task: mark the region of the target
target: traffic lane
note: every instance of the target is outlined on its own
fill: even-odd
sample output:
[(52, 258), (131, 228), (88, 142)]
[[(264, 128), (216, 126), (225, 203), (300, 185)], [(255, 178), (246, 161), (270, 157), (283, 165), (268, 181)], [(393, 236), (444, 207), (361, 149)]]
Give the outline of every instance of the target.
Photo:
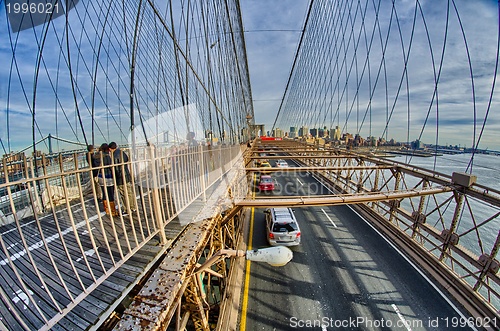
[[(246, 330), (288, 330), (293, 329), (290, 324), (291, 317), (305, 318), (311, 316), (321, 316), (323, 309), (323, 303), (326, 299), (327, 294), (314, 283), (314, 270), (308, 266), (303, 253), (303, 247), (299, 246), (291, 248), (294, 254), (293, 261), (282, 267), (273, 267), (264, 263), (252, 263), (248, 296), (248, 304), (246, 316)], [(253, 248), (260, 248), (269, 247), (266, 235), (264, 209), (255, 209), (253, 240)]]
[[(293, 261), (282, 267), (274, 267), (261, 263), (252, 263), (248, 298), (247, 319), (246, 330), (284, 330), (297, 329), (293, 326), (294, 321), (309, 319), (313, 316), (320, 318), (325, 317), (324, 311), (330, 306), (329, 302), (332, 298), (327, 287), (330, 282), (322, 282), (315, 277), (315, 270), (321, 269), (323, 264), (331, 264), (329, 257), (324, 255), (316, 256), (314, 260), (315, 266), (311, 267), (308, 263), (310, 259), (308, 251), (312, 252), (315, 250), (307, 247), (311, 244), (307, 242), (305, 246), (291, 247), (294, 254)], [(277, 185), (275, 191), (271, 193), (257, 193), (257, 195), (296, 195), (305, 188), (299, 178), (309, 176), (305, 173), (296, 174), (282, 173), (274, 173)], [(252, 244), (253, 249), (269, 247), (266, 234), (264, 209), (255, 209), (253, 222), (254, 228)], [(304, 196), (304, 191), (299, 193)], [(325, 190), (323, 194), (329, 193)]]
[[(424, 277), (420, 274), (388, 243), (354, 212), (347, 206), (296, 208), (296, 216), (303, 232), (302, 243), (309, 258), (307, 259), (317, 271), (317, 278), (319, 282), (336, 289), (335, 294), (338, 300), (331, 300), (325, 314), (337, 321), (343, 321), (361, 318), (363, 322), (381, 323), (386, 320), (385, 325), (392, 325), (391, 329), (406, 330), (441, 330), (451, 328), (452, 324), (464, 320)], [(471, 330), (464, 327), (455, 327), (454, 330)], [(407, 322), (410, 328), (404, 327)], [(307, 241), (307, 237), (315, 239)]]
[[(464, 319), (422, 275), (415, 270), (413, 266), (370, 226), (348, 206), (330, 206), (326, 207), (295, 208), (296, 217), (303, 231), (302, 244), (306, 243), (308, 235), (321, 245), (312, 245), (325, 254), (338, 254), (337, 261), (338, 265), (335, 275), (345, 286), (342, 293), (345, 297), (350, 298), (357, 317), (364, 317), (371, 320), (379, 320), (383, 319), (395, 321), (414, 321), (417, 327), (420, 320), (423, 326), (427, 325), (429, 329), (437, 325), (440, 330), (444, 325), (451, 326), (451, 322), (464, 321)], [(297, 190), (299, 194), (314, 193), (311, 186), (318, 181), (312, 176), (301, 176), (304, 186)], [(325, 192), (318, 189), (318, 194)], [(357, 303), (356, 298), (361, 301)], [(308, 234), (309, 230), (314, 231)], [(307, 226), (303, 227), (304, 222)]]
[[(247, 330), (265, 329), (290, 330), (309, 324), (318, 323), (327, 328), (334, 329), (344, 325), (346, 329), (381, 329), (408, 330), (403, 324), (408, 322), (412, 330), (443, 330), (454, 320), (459, 321), (460, 317), (432, 287), (380, 236), (346, 206), (324, 208), (296, 208), (295, 212), (302, 231), (302, 245), (293, 249), (295, 258), (287, 265), (279, 268), (253, 263), (250, 283)], [(256, 210), (254, 222), (254, 237), (253, 244), (254, 248), (267, 247), (263, 210)], [(302, 175), (303, 183), (312, 184), (310, 180)], [(297, 188), (297, 193), (303, 194), (302, 186)], [(291, 178), (281, 180), (295, 180)]]

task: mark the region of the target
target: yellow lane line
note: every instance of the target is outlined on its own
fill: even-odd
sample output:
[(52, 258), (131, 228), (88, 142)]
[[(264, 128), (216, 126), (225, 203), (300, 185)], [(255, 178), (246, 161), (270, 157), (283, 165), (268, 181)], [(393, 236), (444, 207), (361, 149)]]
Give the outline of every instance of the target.
[[(250, 277), (250, 273), (251, 261), (247, 259), (246, 263), (245, 282), (243, 295), (243, 299), (241, 315), (240, 326), (240, 331), (246, 331), (246, 316), (248, 304), (248, 297)], [(254, 220), (254, 208), (251, 209), (250, 229), (248, 243), (248, 250), (252, 249), (253, 226)]]
[[(252, 261), (248, 260), (246, 261), (245, 282), (243, 296), (243, 300), (241, 313), (240, 326), (240, 331), (246, 331), (246, 316), (248, 304), (248, 297), (250, 277), (251, 262)], [(253, 234), (254, 220), (255, 208), (251, 207), (251, 211), (250, 226), (248, 239), (247, 250), (252, 250)], [(253, 192), (252, 196), (255, 196), (255, 192)], [(254, 182), (256, 176), (254, 173)]]

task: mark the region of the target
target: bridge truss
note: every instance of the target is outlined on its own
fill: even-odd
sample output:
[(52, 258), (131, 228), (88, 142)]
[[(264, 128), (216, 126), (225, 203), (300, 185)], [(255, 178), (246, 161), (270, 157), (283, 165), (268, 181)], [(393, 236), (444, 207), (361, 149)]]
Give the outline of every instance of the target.
[[(500, 247), (500, 232), (498, 225), (500, 214), (500, 191), (477, 184), (475, 176), (463, 173), (444, 174), (366, 154), (314, 145), (285, 140), (281, 141), (263, 141), (255, 147), (255, 154), (247, 160), (247, 171), (273, 174), (278, 177), (280, 172), (294, 172), (303, 176), (312, 175), (327, 187), (332, 195), (317, 195), (318, 187), (310, 187), (308, 196), (288, 196), (285, 188), (277, 188), (277, 194), (272, 197), (248, 197), (237, 205), (252, 207), (283, 206), (293, 207), (350, 204), (380, 232), (405, 252), (410, 259), (419, 265), (444, 287), (449, 293), (475, 317), (498, 318), (500, 303), (500, 284), (498, 251)], [(280, 168), (257, 168), (251, 167), (255, 160), (262, 159), (261, 153), (267, 154), (264, 159), (291, 159), (300, 167)]]
[[(378, 229), (448, 290), (474, 316), (499, 317), (499, 191), (474, 183), (470, 175), (439, 173), (335, 147), (322, 147), (286, 142), (273, 142), (272, 147), (301, 166), (300, 173), (309, 172), (332, 191), (328, 196), (316, 196), (312, 187), (309, 196), (248, 199), (254, 155), (242, 156), (240, 143), (248, 140), (254, 116), (239, 1), (108, 1), (105, 6), (92, 1), (66, 1), (64, 14), (33, 21), (0, 15), (0, 29), (9, 37), (0, 39), (3, 66), (0, 70), (4, 130), (0, 130), (0, 144), (5, 155), (1, 164), (0, 246), (0, 329), (75, 330), (110, 326), (121, 318), (117, 328), (161, 329), (172, 323), (178, 330), (187, 325), (204, 330), (215, 327), (221, 321), (219, 309), (231, 292), (228, 280), (234, 260), (228, 263), (221, 250), (237, 248), (243, 224), (240, 211), (242, 206), (352, 204)], [(391, 139), (388, 129), (410, 139), (422, 139), (430, 121), (435, 120), (434, 142), (438, 146), (445, 104), (439, 97), (455, 88), (445, 82), (466, 77), (473, 95), (462, 93), (461, 111), (473, 118), (473, 128), (469, 131), (474, 153), (482, 142), (495, 141), (497, 132), (486, 130), (486, 122), (495, 99), (495, 77), (488, 82), (477, 80), (492, 77), (495, 65), (479, 66), (469, 47), (472, 40), (461, 20), (468, 11), (451, 0), (440, 13), (446, 38), (432, 39), (424, 2), (416, 1), (412, 12), (399, 8), (395, 2), (329, 1), (312, 1), (294, 66), (277, 121), (281, 127), (325, 127), (347, 131), (356, 117), (355, 135), (380, 136), (381, 141)], [(115, 174), (114, 186), (118, 186), (116, 173), (127, 166), (133, 174), (129, 192), (138, 205), (132, 209), (126, 199), (117, 201), (117, 214), (106, 214), (93, 183), (93, 169), (103, 174), (108, 170)], [(115, 140), (131, 160), (89, 169), (85, 151), (75, 149), (71, 142), (87, 145)], [(440, 59), (446, 59), (449, 39), (462, 46), (460, 55), (468, 61), (438, 61), (434, 49), (441, 49)], [(478, 47), (489, 63), (498, 62), (498, 52)], [(476, 37), (487, 45), (496, 45), (494, 33)], [(44, 137), (51, 134), (65, 138), (51, 147)], [(410, 90), (424, 91), (425, 98), (414, 98)], [(14, 153), (30, 144), (31, 155)], [(397, 118), (407, 118), (406, 130), (401, 130)], [(252, 152), (271, 147), (256, 142)], [(399, 20), (401, 13), (413, 13), (412, 19)], [(411, 123), (417, 113), (417, 135)], [(418, 70), (422, 61), (432, 70)], [(458, 69), (448, 64), (467, 63)], [(454, 108), (444, 120), (458, 113)], [(382, 125), (370, 119), (384, 118)], [(412, 56), (423, 49), (424, 57)], [(473, 113), (464, 109), (472, 102)], [(405, 34), (405, 27), (417, 33)], [(447, 28), (458, 23), (461, 29)], [(409, 109), (425, 109), (420, 114)], [(60, 153), (43, 155), (52, 150)]]

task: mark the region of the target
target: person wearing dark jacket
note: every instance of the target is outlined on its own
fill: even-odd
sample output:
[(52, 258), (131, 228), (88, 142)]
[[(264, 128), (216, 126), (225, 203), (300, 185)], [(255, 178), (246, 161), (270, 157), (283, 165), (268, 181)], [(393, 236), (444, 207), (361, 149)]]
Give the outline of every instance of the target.
[(99, 186), (99, 181), (98, 183), (97, 177), (99, 174), (99, 169), (98, 169), (101, 163), (101, 160), (99, 159), (99, 155), (96, 155), (94, 145), (88, 145), (87, 148), (87, 161), (92, 171), (91, 185), (93, 185), (97, 199), (97, 201), (101, 201), (102, 199), (102, 193), (101, 186)]
[(100, 146), (99, 150), (101, 153), (100, 157), (102, 162), (103, 168), (99, 169), (98, 178), (101, 188), (103, 192), (103, 202), (105, 211), (107, 215), (118, 216), (118, 213), (116, 209), (114, 198), (114, 191), (113, 172), (111, 167), (108, 166), (112, 165), (112, 160), (110, 150), (108, 144), (104, 143)]
[(109, 142), (110, 153), (112, 154), (115, 167), (115, 174), (118, 191), (120, 195), (120, 201), (124, 204), (123, 208), (123, 212), (128, 213), (128, 211), (135, 212), (137, 209), (137, 205), (135, 196), (133, 188), (131, 183), (132, 179), (128, 165), (129, 161), (129, 158), (127, 154), (118, 148), (116, 142)]
[(102, 193), (101, 186), (99, 186), (99, 183), (97, 179), (97, 175), (99, 175), (99, 169), (98, 169), (101, 163), (101, 161), (98, 154), (97, 156), (96, 154), (94, 145), (88, 145), (87, 148), (87, 161), (89, 165), (89, 166), (92, 170), (92, 174), (91, 185), (93, 185), (97, 199), (100, 202), (102, 199)]

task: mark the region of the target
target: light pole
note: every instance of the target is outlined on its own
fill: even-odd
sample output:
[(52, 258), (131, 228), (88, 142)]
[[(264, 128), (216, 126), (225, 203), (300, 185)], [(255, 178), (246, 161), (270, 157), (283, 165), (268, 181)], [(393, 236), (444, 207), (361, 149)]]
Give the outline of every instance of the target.
[(245, 257), (245, 259), (252, 261), (265, 262), (273, 266), (285, 266), (293, 257), (293, 252), (288, 247), (280, 246), (245, 251), (243, 250), (232, 250), (222, 249), (213, 255), (200, 266), (195, 269), (195, 273), (199, 273), (205, 271), (221, 259), (227, 257)]

